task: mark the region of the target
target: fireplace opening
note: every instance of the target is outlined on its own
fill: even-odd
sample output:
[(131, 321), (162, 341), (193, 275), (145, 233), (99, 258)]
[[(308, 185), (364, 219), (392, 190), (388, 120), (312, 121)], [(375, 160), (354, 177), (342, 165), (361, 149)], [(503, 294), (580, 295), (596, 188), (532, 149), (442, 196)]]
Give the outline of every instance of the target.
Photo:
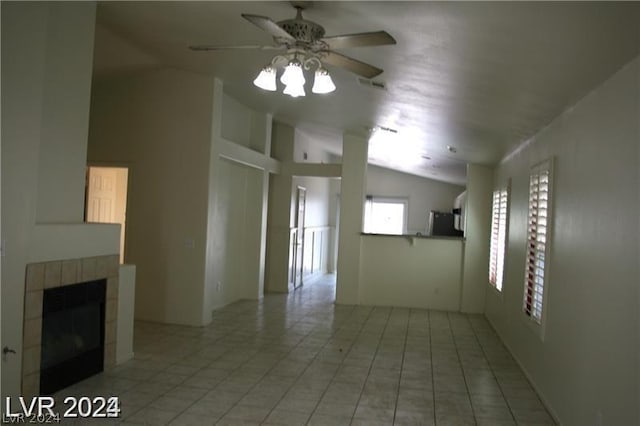
[(40, 377), (40, 394), (50, 394), (102, 371), (104, 362), (104, 329), (106, 290), (106, 279), (44, 290), (43, 303), (41, 368)]

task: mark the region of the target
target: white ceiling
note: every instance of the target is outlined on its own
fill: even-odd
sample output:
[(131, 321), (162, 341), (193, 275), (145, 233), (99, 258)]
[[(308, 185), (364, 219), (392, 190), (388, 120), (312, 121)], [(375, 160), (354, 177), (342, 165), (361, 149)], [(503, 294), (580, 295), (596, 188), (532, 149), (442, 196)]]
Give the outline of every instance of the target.
[[(381, 157), (370, 162), (453, 183), (465, 183), (465, 163), (496, 164), (504, 154), (548, 124), (551, 120), (640, 53), (640, 3), (472, 2), (346, 2), (313, 2), (303, 16), (322, 25), (329, 35), (385, 30), (397, 40), (397, 45), (345, 49), (340, 52), (384, 69), (384, 73), (374, 80), (386, 83), (387, 91), (359, 85), (354, 74), (328, 66), (338, 89), (335, 93), (294, 99), (280, 93), (263, 92), (251, 83), (262, 66), (269, 62), (274, 52), (241, 50), (237, 51), (193, 52), (187, 46), (195, 44), (272, 44), (271, 37), (239, 16), (244, 13), (268, 16), (275, 21), (292, 18), (296, 12), (288, 2), (105, 2), (99, 4), (95, 67), (98, 79), (141, 67), (170, 66), (220, 76), (228, 93), (257, 110), (273, 113), (276, 119), (298, 126), (300, 130), (324, 142), (331, 153), (340, 154), (342, 130), (359, 131), (377, 125), (397, 129), (397, 136), (384, 142), (392, 148)], [(111, 33), (128, 40), (135, 48), (120, 45)], [(455, 146), (458, 153), (448, 152), (447, 146)]]

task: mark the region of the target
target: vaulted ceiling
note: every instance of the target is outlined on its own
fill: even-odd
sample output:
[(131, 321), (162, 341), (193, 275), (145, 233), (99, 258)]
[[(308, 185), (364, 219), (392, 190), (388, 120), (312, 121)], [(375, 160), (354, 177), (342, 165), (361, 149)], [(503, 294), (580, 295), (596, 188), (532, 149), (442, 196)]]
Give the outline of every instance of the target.
[[(327, 150), (340, 156), (342, 132), (381, 126), (398, 130), (382, 141), (382, 148), (369, 153), (371, 163), (455, 183), (464, 183), (466, 162), (492, 165), (640, 53), (640, 3), (586, 2), (407, 2), (387, 1), (365, 2), (307, 2), (304, 18), (321, 24), (329, 35), (385, 30), (397, 40), (396, 45), (342, 49), (342, 53), (384, 69), (373, 81), (385, 84), (384, 90), (361, 84), (353, 73), (327, 65), (338, 90), (334, 93), (297, 98), (256, 88), (251, 81), (275, 53), (261, 50), (224, 50), (212, 52), (192, 52), (187, 46), (197, 44), (273, 44), (273, 38), (241, 17), (241, 13), (269, 16), (276, 22), (295, 17), (295, 10), (289, 2), (180, 2), (107, 2), (99, 3), (95, 66), (97, 78), (106, 78), (142, 68), (168, 66), (215, 75), (223, 80), (227, 92), (252, 108), (273, 114), (275, 119), (292, 124), (324, 144)], [(115, 41), (121, 37), (133, 46), (127, 50)]]

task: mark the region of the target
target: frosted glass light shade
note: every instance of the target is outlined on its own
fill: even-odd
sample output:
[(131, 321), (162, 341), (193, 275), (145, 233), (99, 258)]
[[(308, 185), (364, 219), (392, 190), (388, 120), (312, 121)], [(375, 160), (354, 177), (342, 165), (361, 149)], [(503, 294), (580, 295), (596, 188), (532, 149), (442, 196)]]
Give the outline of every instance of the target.
[(297, 97), (301, 97), (305, 96), (304, 86), (302, 84), (298, 85), (290, 84), (285, 87), (283, 93), (295, 98)]
[(293, 60), (287, 65), (283, 74), (281, 77), (281, 82), (287, 86), (292, 85), (295, 87), (299, 86), (303, 86), (305, 84), (305, 80), (302, 69), (302, 66), (299, 61)]
[(335, 91), (336, 87), (331, 78), (329, 74), (325, 69), (319, 68), (315, 73), (314, 84), (312, 88), (312, 92), (319, 94), (329, 93)]
[(253, 82), (255, 86), (268, 91), (276, 91), (276, 73), (275, 69), (270, 66), (263, 68), (262, 70)]

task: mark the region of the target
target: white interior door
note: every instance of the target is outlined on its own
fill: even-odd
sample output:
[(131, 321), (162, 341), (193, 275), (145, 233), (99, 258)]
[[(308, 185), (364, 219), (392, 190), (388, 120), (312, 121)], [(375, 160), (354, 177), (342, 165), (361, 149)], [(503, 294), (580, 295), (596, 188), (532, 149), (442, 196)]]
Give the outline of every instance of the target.
[(117, 223), (121, 225), (120, 253), (120, 262), (124, 263), (124, 251), (126, 212), (128, 169), (124, 168), (108, 167), (89, 167), (88, 174), (86, 209), (86, 222), (109, 223)]
[(89, 184), (87, 198), (87, 222), (112, 223), (117, 223), (115, 210), (116, 202), (116, 185), (117, 173), (115, 169), (110, 168), (89, 167)]

